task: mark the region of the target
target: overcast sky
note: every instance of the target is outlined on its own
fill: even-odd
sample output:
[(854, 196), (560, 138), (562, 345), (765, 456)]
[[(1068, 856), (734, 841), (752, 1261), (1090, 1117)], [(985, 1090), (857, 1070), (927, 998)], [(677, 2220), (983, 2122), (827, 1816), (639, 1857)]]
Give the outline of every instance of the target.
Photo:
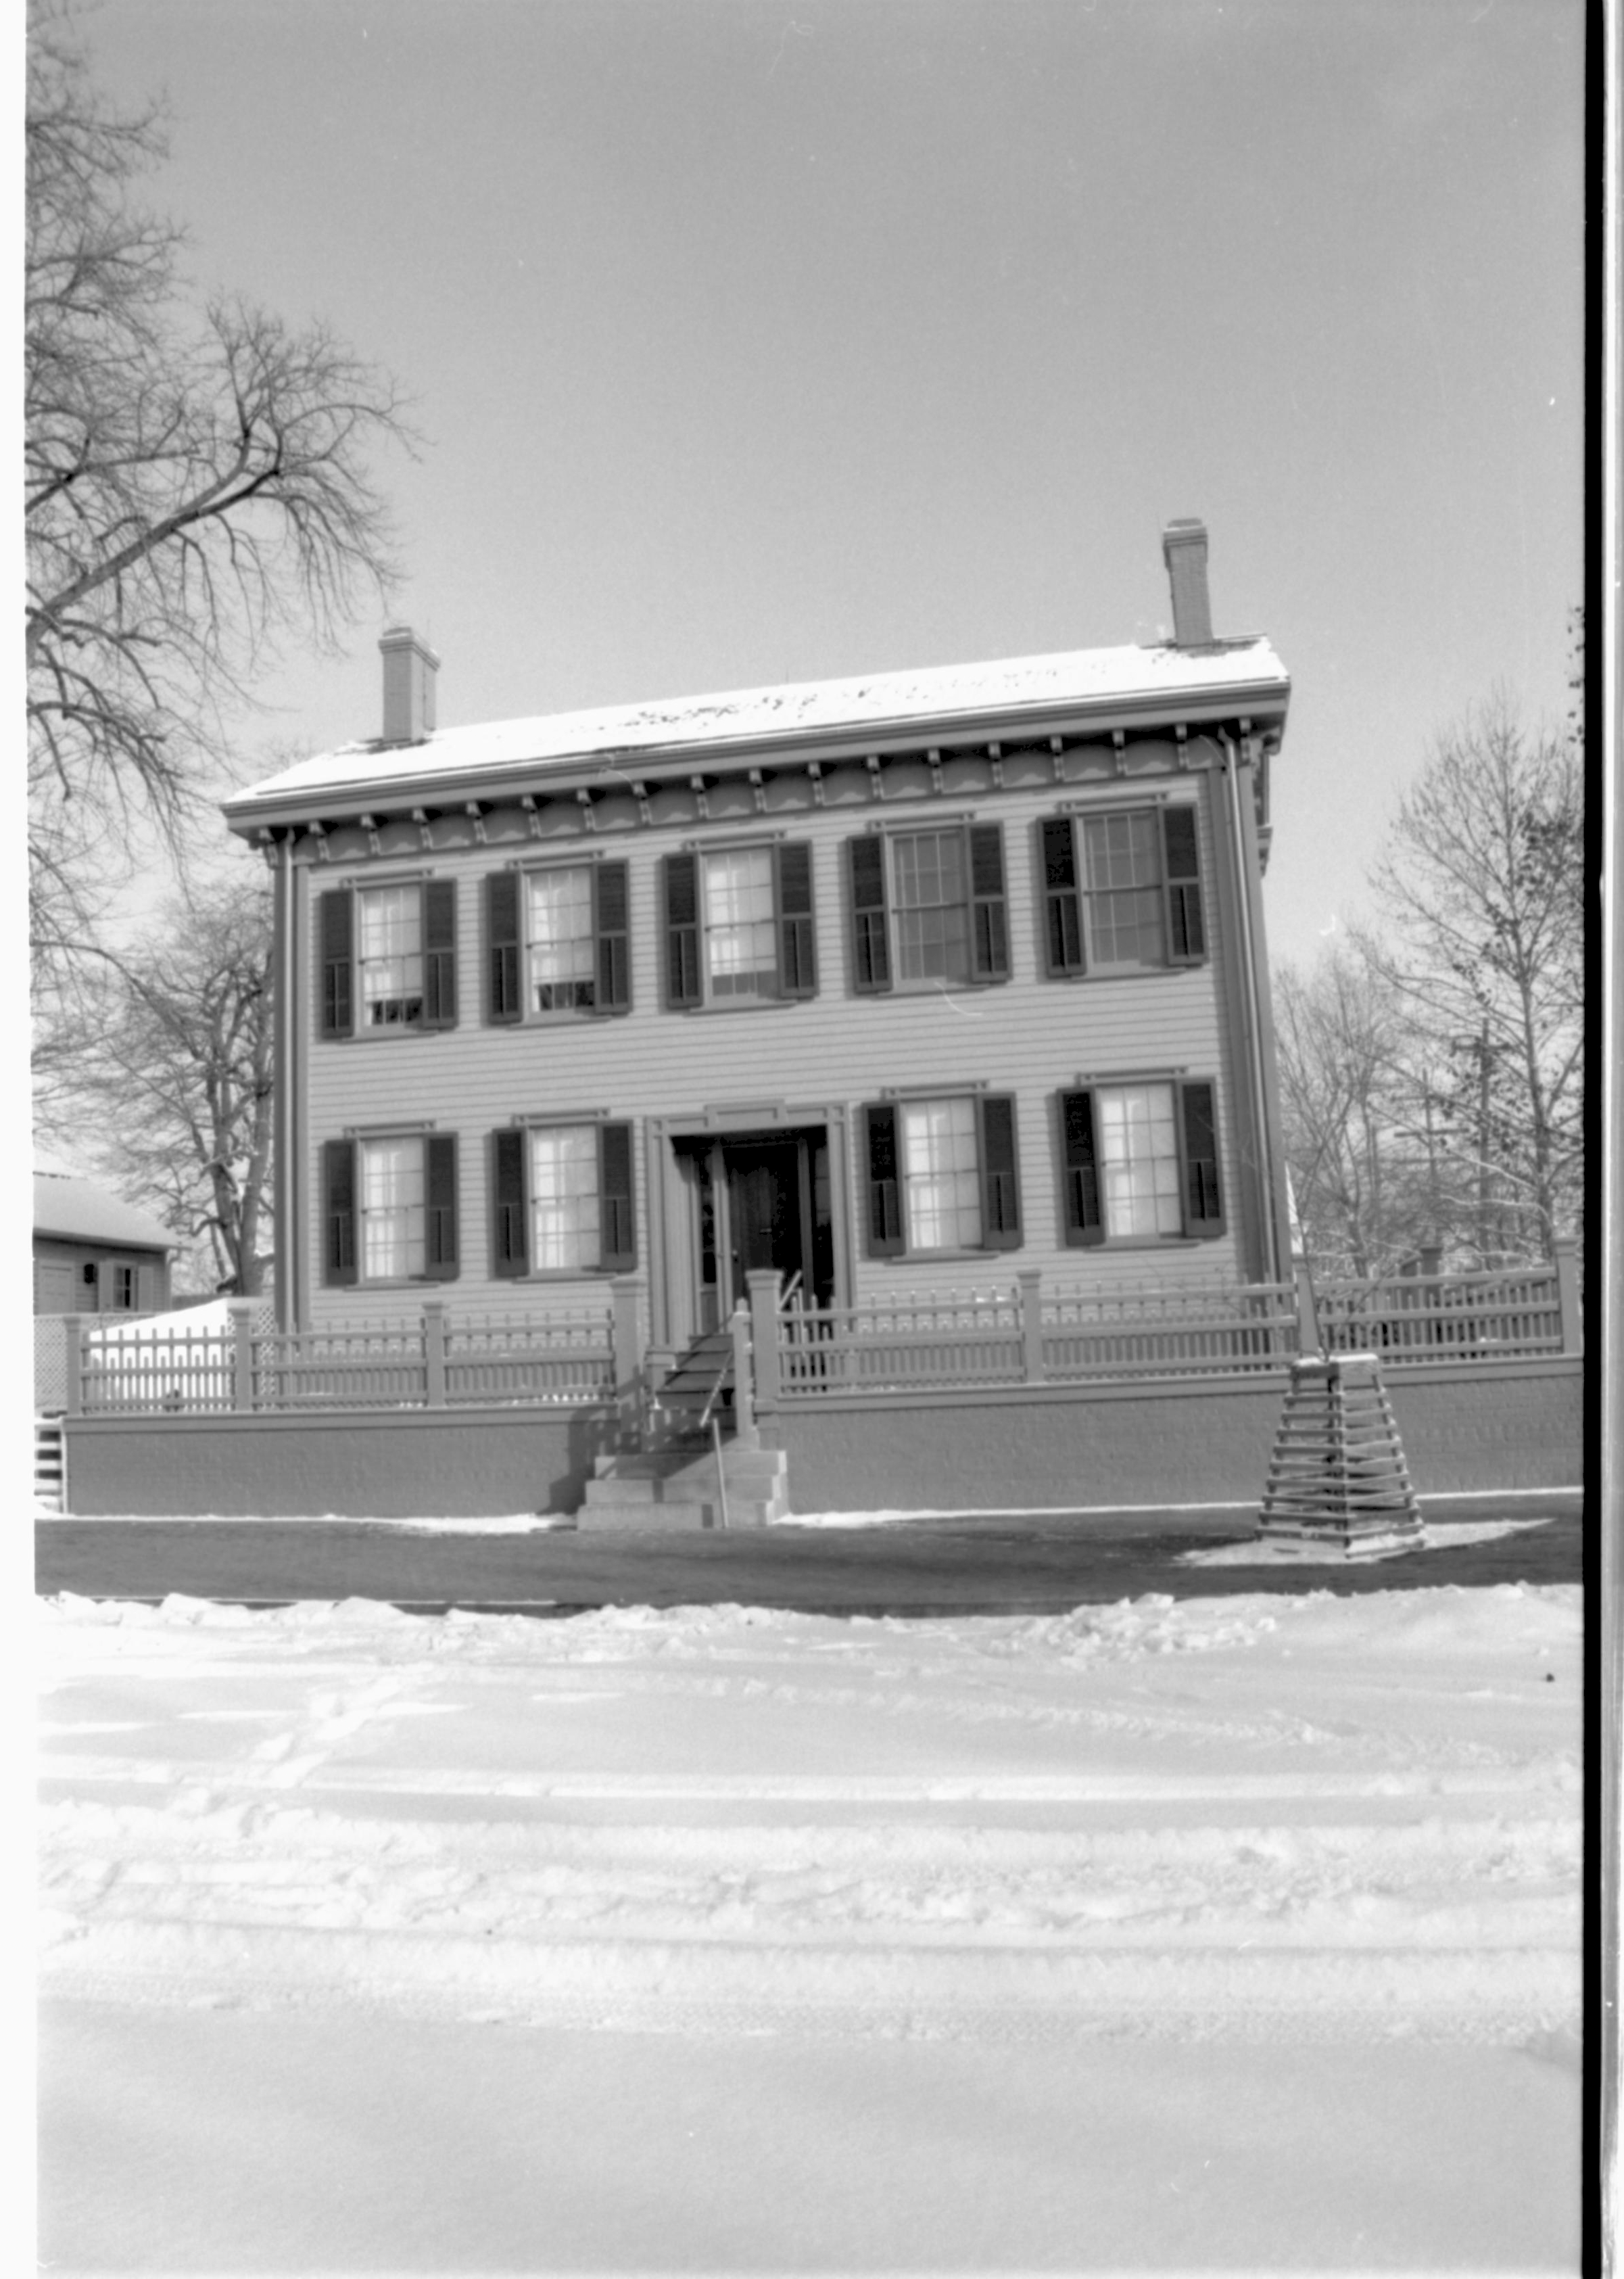
[[(1207, 521), (1215, 629), (1268, 633), (1294, 679), (1266, 898), (1274, 954), (1302, 959), (1359, 903), (1384, 814), (1436, 728), (1503, 679), (1535, 714), (1562, 710), (1567, 611), (1582, 593), (1582, 35), (1572, 0), (103, 0), (83, 19), (100, 81), (121, 103), (167, 91), (173, 153), (152, 195), (190, 229), (196, 280), (243, 289), (293, 321), (321, 316), (414, 395), (427, 449), (381, 468), (398, 507), (408, 574), (396, 609), (441, 652), (441, 725), (688, 693), (1153, 639), (1170, 620), (1159, 532), (1174, 514)], [(378, 618), (333, 661), (290, 657), (243, 740), (249, 775), (379, 727)]]

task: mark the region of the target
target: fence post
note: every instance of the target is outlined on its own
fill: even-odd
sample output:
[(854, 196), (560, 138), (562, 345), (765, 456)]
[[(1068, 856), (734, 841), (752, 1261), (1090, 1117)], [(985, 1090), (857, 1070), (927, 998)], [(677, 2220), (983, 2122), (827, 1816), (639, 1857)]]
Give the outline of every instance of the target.
[(753, 1270), (747, 1274), (755, 1384), (755, 1409), (756, 1414), (776, 1412), (779, 1401), (780, 1386), (778, 1305), (779, 1277), (774, 1269)]
[(65, 1413), (71, 1417), (82, 1415), (83, 1351), (83, 1320), (77, 1313), (63, 1316), (64, 1335)]
[(1299, 1357), (1313, 1355), (1323, 1352), (1309, 1261), (1305, 1254), (1298, 1254), (1292, 1261), (1296, 1297)]
[(444, 1300), (434, 1299), (423, 1301), (423, 1345), (425, 1377), (425, 1405), (430, 1408), (443, 1408), (446, 1404), (446, 1319)]
[(1028, 1384), (1039, 1384), (1045, 1380), (1041, 1297), (1041, 1275), (1038, 1270), (1022, 1270), (1017, 1278), (1023, 1350), (1023, 1377)]
[(1573, 1237), (1559, 1237), (1554, 1244), (1563, 1354), (1581, 1354), (1583, 1350), (1582, 1314), (1579, 1287), (1576, 1243)]
[(752, 1361), (751, 1316), (746, 1304), (741, 1299), (730, 1319), (733, 1354), (735, 1437), (740, 1447), (755, 1448), (760, 1446), (759, 1431), (755, 1426)]
[(228, 1314), (231, 1324), (233, 1347), (233, 1408), (238, 1412), (250, 1412), (254, 1407), (253, 1379), (252, 1318), (256, 1305), (252, 1299), (234, 1298), (228, 1301)]

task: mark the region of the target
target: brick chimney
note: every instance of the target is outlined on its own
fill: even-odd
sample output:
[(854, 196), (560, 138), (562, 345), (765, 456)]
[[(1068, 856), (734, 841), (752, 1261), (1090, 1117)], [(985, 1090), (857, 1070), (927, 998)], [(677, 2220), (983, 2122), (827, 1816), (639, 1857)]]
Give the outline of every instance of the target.
[(1170, 580), (1174, 623), (1174, 643), (1181, 648), (1199, 648), (1214, 642), (1207, 576), (1207, 535), (1204, 524), (1195, 517), (1172, 519), (1163, 528), (1163, 553)]
[(410, 744), (425, 740), (435, 728), (435, 678), (440, 660), (433, 651), (406, 625), (387, 627), (378, 643), (383, 658), (383, 743)]

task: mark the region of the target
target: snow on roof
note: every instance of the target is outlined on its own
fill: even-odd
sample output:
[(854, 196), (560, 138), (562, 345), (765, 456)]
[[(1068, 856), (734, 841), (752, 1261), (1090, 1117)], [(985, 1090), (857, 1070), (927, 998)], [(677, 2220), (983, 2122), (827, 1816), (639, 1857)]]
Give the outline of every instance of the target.
[(637, 752), (648, 754), (849, 727), (869, 729), (938, 717), (997, 716), (1061, 707), (1222, 698), (1226, 691), (1274, 683), (1283, 701), (1290, 684), (1285, 670), (1267, 641), (1253, 635), (1203, 651), (1134, 645), (716, 694), (442, 729), (413, 746), (356, 741), (297, 764), (226, 804), (228, 816), (251, 815), (255, 802), (309, 792), (341, 791), (372, 783), (572, 762)]
[(155, 1217), (78, 1176), (35, 1172), (34, 1178), (34, 1233), (67, 1239), (113, 1243), (168, 1251), (178, 1247), (175, 1235)]

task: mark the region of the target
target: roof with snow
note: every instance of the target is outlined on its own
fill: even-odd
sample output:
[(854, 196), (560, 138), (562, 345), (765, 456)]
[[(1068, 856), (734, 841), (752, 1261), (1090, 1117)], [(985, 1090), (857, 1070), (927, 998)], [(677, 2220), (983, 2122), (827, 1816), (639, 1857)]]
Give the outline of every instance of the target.
[(129, 1247), (167, 1251), (178, 1247), (175, 1236), (155, 1216), (77, 1176), (35, 1172), (34, 1176), (34, 1233), (62, 1239), (112, 1243)]
[(484, 775), (572, 766), (637, 756), (648, 762), (846, 731), (877, 733), (927, 721), (1014, 722), (1030, 712), (1034, 725), (1057, 712), (1125, 710), (1210, 710), (1227, 704), (1283, 710), (1290, 679), (1267, 640), (1252, 635), (1198, 649), (1132, 645), (716, 694), (441, 729), (412, 745), (358, 740), (297, 764), (225, 804), (233, 821), (253, 822), (257, 810), (390, 784), (407, 787), (453, 777), (465, 786)]

